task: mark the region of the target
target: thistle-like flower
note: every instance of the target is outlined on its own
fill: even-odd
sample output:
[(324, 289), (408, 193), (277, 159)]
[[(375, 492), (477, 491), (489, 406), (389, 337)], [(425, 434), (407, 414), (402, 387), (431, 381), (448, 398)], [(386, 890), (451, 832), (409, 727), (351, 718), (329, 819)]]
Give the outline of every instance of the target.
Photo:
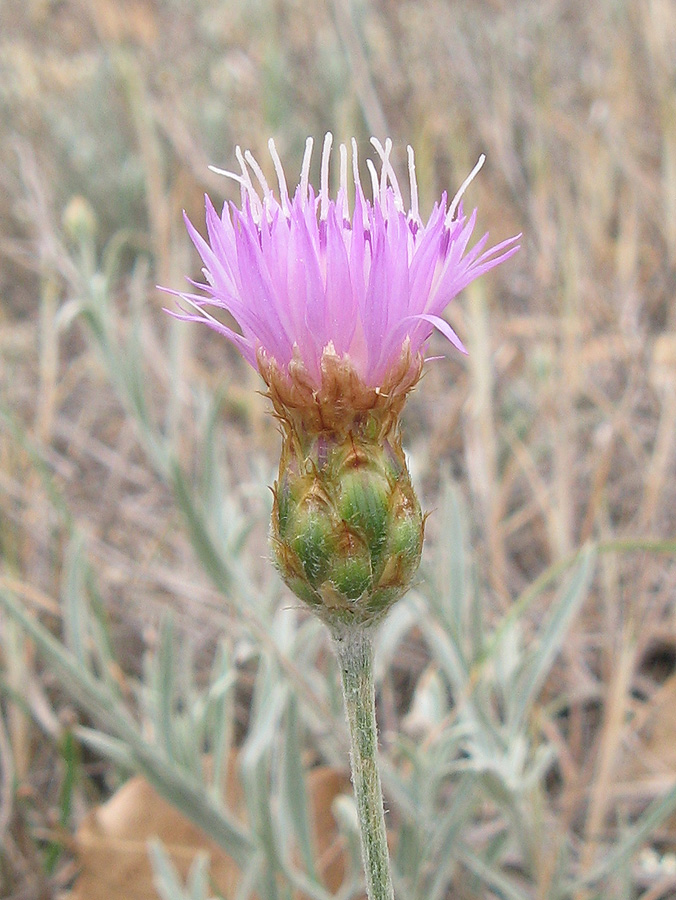
[[(183, 311), (171, 313), (181, 319), (203, 322), (232, 342), (263, 377), (284, 433), (279, 478), (275, 485), (271, 540), (277, 564), (288, 586), (334, 628), (375, 623), (409, 586), (421, 558), (424, 520), (410, 480), (400, 440), (399, 417), (407, 394), (420, 378), (426, 346), (435, 328), (460, 351), (465, 352), (460, 339), (441, 315), (452, 299), (468, 284), (518, 251), (518, 236), (487, 249), (487, 233), (468, 251), (477, 213), (464, 216), (461, 196), (483, 162), (483, 156), (448, 207), (445, 194), (424, 223), (420, 216), (413, 150), (408, 148), (410, 206), (406, 208), (390, 158), (391, 142), (372, 141), (380, 162), (380, 171), (367, 159), (373, 198), (367, 200), (360, 179), (356, 142), (352, 142), (353, 209), (349, 208), (347, 148), (339, 146), (339, 186), (334, 200), (329, 193), (329, 172), (332, 138), (328, 133), (324, 142), (318, 195), (308, 181), (313, 139), (307, 141), (299, 184), (292, 198), (273, 140), (269, 144), (278, 182), (277, 198), (252, 154), (236, 151), (242, 173), (221, 172), (241, 184), (242, 206), (226, 205), (220, 217), (206, 198), (207, 243), (186, 217), (187, 229), (204, 262), (205, 294), (179, 293)], [(239, 329), (214, 317), (207, 307), (229, 312)]]

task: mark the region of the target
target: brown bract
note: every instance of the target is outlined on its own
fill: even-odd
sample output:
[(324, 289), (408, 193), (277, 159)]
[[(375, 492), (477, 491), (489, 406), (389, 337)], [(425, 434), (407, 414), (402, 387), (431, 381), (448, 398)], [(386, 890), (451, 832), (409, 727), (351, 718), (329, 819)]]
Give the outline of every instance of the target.
[(330, 342), (325, 348), (321, 362), (321, 385), (319, 389), (298, 354), (285, 371), (260, 348), (257, 355), (259, 370), (268, 388), (267, 393), (288, 436), (291, 431), (300, 439), (328, 433), (342, 441), (350, 433), (369, 433), (370, 438), (381, 443), (395, 430), (407, 395), (417, 383), (422, 373), (423, 359), (420, 354), (413, 356), (407, 341), (396, 365), (389, 370), (383, 384), (375, 388), (366, 385), (347, 356), (340, 358)]

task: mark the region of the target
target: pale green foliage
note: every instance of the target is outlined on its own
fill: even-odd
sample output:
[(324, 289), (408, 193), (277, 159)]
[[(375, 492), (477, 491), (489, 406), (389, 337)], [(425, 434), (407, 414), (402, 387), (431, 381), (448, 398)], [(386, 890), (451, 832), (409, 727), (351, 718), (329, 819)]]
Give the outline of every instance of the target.
[[(403, 439), (430, 515), (423, 570), (379, 628), (375, 663), (380, 702), (383, 775), (399, 899), (629, 900), (674, 890), (662, 842), (676, 797), (629, 780), (637, 805), (614, 793), (620, 758), (635, 753), (657, 680), (646, 679), (645, 650), (673, 621), (673, 579), (674, 535), (673, 268), (676, 257), (676, 144), (671, 0), (646, 3), (494, 2), (309, 3), (179, 0), (154, 3), (49, 3), (3, 0), (0, 29), (0, 305), (0, 896), (11, 853), (26, 868), (12, 841), (20, 832), (48, 874), (58, 852), (59, 831), (44, 840), (47, 810), (28, 809), (16, 788), (58, 783), (58, 821), (66, 833), (127, 774), (138, 770), (239, 858), (246, 873), (238, 897), (288, 898), (292, 883), (321, 898), (308, 815), (308, 765), (318, 761), (346, 768), (348, 747), (339, 684), (322, 629), (298, 611), (269, 562), (265, 541), (276, 459), (246, 415), (256, 382), (207, 339), (161, 317), (155, 282), (185, 288), (184, 273), (200, 278), (186, 248), (179, 209), (202, 210), (202, 193), (236, 199), (239, 189), (208, 171), (208, 163), (232, 169), (234, 144), (260, 151), (271, 134), (298, 172), (305, 137), (332, 128), (338, 138), (392, 135), (401, 165), (408, 140), (415, 146), (423, 211), (485, 152), (488, 164), (468, 199), (497, 238), (524, 229), (523, 254), (459, 303), (454, 321), (471, 352), (468, 360), (435, 362), (408, 405)], [(88, 504), (78, 497), (82, 438), (114, 456), (97, 470), (114, 483), (128, 459), (163, 493), (150, 538), (127, 526), (134, 552), (106, 560), (104, 515), (119, 499), (125, 517), (128, 487)], [(161, 848), (152, 848), (158, 889), (166, 900), (209, 897), (208, 861), (199, 857), (187, 886), (180, 883)], [(186, 573), (187, 540), (156, 561), (167, 580), (141, 579), (153, 545), (181, 522), (205, 576), (173, 581), (175, 558)], [(360, 890), (361, 867), (355, 802), (345, 793), (333, 805), (348, 857), (345, 900)], [(250, 825), (244, 829), (221, 801), (226, 759), (233, 746), (241, 748), (238, 776), (250, 789)], [(619, 704), (623, 732), (606, 741), (619, 644), (624, 639), (634, 674)], [(116, 659), (113, 647), (125, 619), (148, 625), (145, 660)], [(81, 762), (85, 744), (103, 766), (104, 781), (94, 785)], [(590, 743), (574, 747), (566, 717), (579, 714)], [(438, 469), (448, 463), (460, 477), (437, 496)], [(232, 423), (242, 413), (250, 428), (244, 452)], [(158, 40), (145, 36), (137, 12), (155, 17)], [(588, 535), (604, 554), (594, 569), (593, 548), (576, 552)], [(573, 757), (568, 771), (556, 756), (559, 746)], [(99, 424), (112, 411), (113, 439)], [(26, 776), (17, 753), (31, 747)], [(38, 885), (45, 897), (65, 885)], [(75, 193), (93, 207), (72, 206)], [(109, 13), (120, 30), (105, 31)]]
[[(238, 493), (224, 485), (216, 448), (216, 416), (206, 403), (201, 480), (190, 477), (179, 461), (176, 436), (167, 422), (158, 424), (148, 398), (138, 335), (145, 324), (141, 307), (135, 306), (128, 339), (121, 344), (109, 297), (109, 279), (82, 253), (69, 309), (84, 321), (158, 475), (171, 486), (196, 554), (223, 598), (231, 623), (219, 641), (209, 682), (197, 687), (189, 634), (178, 638), (172, 616), (165, 617), (130, 703), (115, 678), (111, 643), (82, 532), (68, 522), (71, 538), (63, 582), (63, 640), (56, 639), (6, 590), (0, 591), (0, 608), (34, 640), (46, 664), (95, 725), (75, 727), (76, 736), (121, 772), (142, 771), (160, 793), (191, 818), (232, 855), (242, 870), (241, 900), (255, 891), (265, 900), (286, 900), (294, 887), (319, 900), (330, 897), (318, 880), (308, 813), (306, 750), (334, 765), (346, 764), (347, 741), (334, 666), (326, 673), (326, 640), (319, 624), (288, 603), (272, 576), (261, 581), (247, 548), (248, 521)], [(448, 480), (439, 510), (443, 536), (427, 559), (419, 586), (396, 606), (377, 634), (376, 677), (382, 682), (392, 661), (413, 634), (423, 643), (427, 664), (416, 682), (401, 734), (386, 736), (382, 777), (396, 843), (394, 858), (395, 893), (411, 900), (443, 900), (461, 879), (476, 895), (520, 899), (534, 891), (544, 841), (551, 841), (545, 777), (554, 763), (554, 750), (539, 732), (537, 703), (572, 620), (585, 599), (593, 571), (594, 551), (590, 547), (555, 568), (514, 604), (513, 613), (487, 625), (483, 591), (468, 560), (461, 502)], [(571, 897), (579, 887), (603, 884), (655, 826), (676, 808), (674, 791), (640, 818), (607, 858), (580, 883), (570, 847), (563, 838), (558, 852), (560, 873), (548, 897)], [(248, 825), (242, 825), (222, 799), (226, 761), (234, 744), (236, 695), (247, 669), (256, 673), (246, 732), (240, 743), (238, 767), (247, 802)], [(208, 895), (205, 859), (197, 859), (187, 889), (181, 886), (161, 848), (152, 848), (158, 889), (165, 900), (202, 899)], [(336, 803), (336, 815), (353, 860), (339, 897), (352, 897), (360, 878), (351, 800)], [(544, 613), (536, 635), (526, 635), (527, 614), (566, 567), (570, 569)], [(204, 766), (205, 752), (214, 757), (211, 767)], [(178, 393), (180, 378), (169, 379)]]

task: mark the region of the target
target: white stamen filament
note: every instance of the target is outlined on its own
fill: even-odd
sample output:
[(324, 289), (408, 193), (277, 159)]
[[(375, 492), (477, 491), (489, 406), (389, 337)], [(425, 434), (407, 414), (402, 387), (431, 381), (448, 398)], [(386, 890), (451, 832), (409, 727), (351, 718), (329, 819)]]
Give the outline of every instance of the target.
[[(275, 202), (274, 193), (269, 186), (262, 169), (250, 151), (243, 153), (238, 145), (234, 151), (241, 169), (239, 174), (210, 165), (209, 170), (238, 182), (243, 194), (248, 196), (254, 219), (260, 223), (266, 210)], [(372, 160), (367, 159), (366, 164), (372, 184), (373, 200), (385, 208), (388, 183), (392, 188), (396, 210), (405, 213), (405, 206), (396, 174), (391, 162), (392, 140), (387, 138), (384, 145), (373, 136), (371, 142), (380, 158), (381, 168), (379, 175)], [(329, 183), (330, 158), (333, 140), (332, 132), (327, 132), (324, 139), (322, 151), (319, 195), (321, 219), (326, 219), (330, 202)], [(408, 145), (407, 152), (410, 193), (410, 209), (407, 218), (421, 224), (418, 189), (413, 148)], [(268, 145), (278, 181), (281, 206), (286, 216), (290, 215), (290, 199), (284, 169), (272, 137)], [(342, 143), (339, 148), (340, 157), (339, 214), (344, 219), (349, 217), (349, 202), (347, 180), (347, 147)], [(450, 228), (463, 195), (484, 164), (486, 155), (481, 154), (474, 168), (464, 181), (452, 201), (445, 218), (445, 226)], [(309, 177), (314, 139), (307, 137), (301, 170), (300, 185), (301, 195), (306, 202), (309, 198)], [(360, 178), (357, 142), (352, 137), (352, 169), (355, 191), (364, 199)], [(263, 194), (263, 199), (253, 184), (249, 169), (255, 175)], [(369, 220), (365, 207), (363, 213), (365, 228)]]
[[(372, 136), (370, 140), (372, 145), (376, 150), (380, 158), (381, 166), (378, 191), (377, 196), (382, 199), (386, 183), (387, 175), (387, 168), (386, 164), (387, 156), (387, 152), (377, 137)], [(374, 194), (374, 200), (377, 198)]]
[(265, 201), (268, 201), (272, 193), (261, 167), (256, 160), (251, 151), (247, 150), (244, 155), (246, 161), (253, 171), (261, 187)]
[(403, 213), (405, 208), (403, 199), (396, 174), (390, 159), (392, 148), (392, 140), (388, 138), (385, 145), (386, 153), (386, 161), (387, 173), (395, 198), (395, 206), (398, 211)]
[(361, 190), (358, 162), (358, 151), (356, 139), (352, 137), (351, 141), (352, 153), (352, 160), (353, 178), (356, 190)]
[(366, 159), (366, 164), (371, 178), (373, 197), (374, 202), (380, 202), (380, 192), (378, 175), (373, 162), (369, 159)]
[(236, 145), (235, 154), (240, 166), (242, 174), (241, 179), (234, 175), (235, 179), (239, 181), (242, 187), (242, 194), (244, 197), (244, 191), (248, 195), (254, 220), (260, 222), (263, 217), (263, 205), (259, 196), (253, 184), (240, 147)]
[(409, 145), (407, 147), (408, 167), (410, 190), (410, 213), (409, 217), (419, 224), (422, 224), (419, 213), (419, 204), (417, 180), (415, 173), (415, 160), (413, 148)]
[(368, 224), (367, 214), (365, 207), (363, 191), (360, 179), (359, 170), (358, 149), (356, 140), (353, 136), (351, 140), (352, 154), (352, 160), (353, 178), (355, 186), (355, 195), (359, 194), (361, 200), (362, 218), (362, 227), (366, 228)]
[(209, 165), (208, 169), (216, 174), (224, 176), (239, 183), (242, 186), (248, 189), (250, 186), (242, 176), (236, 173), (216, 167), (217, 166)]
[(309, 172), (313, 146), (313, 141), (312, 137), (307, 137), (301, 170), (300, 189), (300, 196), (305, 200), (309, 199), (308, 198)]
[(249, 197), (251, 203), (252, 213), (255, 221), (259, 223), (262, 219), (262, 207), (260, 199), (255, 189), (251, 183), (250, 179), (229, 171), (211, 165), (207, 167), (216, 174), (224, 176), (239, 183), (242, 190), (242, 197), (246, 191)]
[(474, 168), (462, 184), (459, 190), (455, 195), (445, 219), (445, 226), (450, 227), (459, 203), (465, 191), (482, 167), (485, 161), (485, 155), (481, 154), (477, 163)]
[(349, 219), (349, 208), (347, 186), (347, 149), (345, 144), (341, 143), (339, 148), (340, 162), (340, 191), (339, 195), (342, 199), (342, 207), (339, 212), (342, 219)]
[(240, 166), (243, 178), (248, 191), (256, 193), (243, 155), (240, 147), (238, 144), (235, 149), (235, 154)]
[(328, 210), (329, 200), (329, 165), (333, 136), (331, 132), (327, 132), (324, 139), (321, 162), (320, 189), (320, 219), (326, 219)]
[[(208, 311), (205, 307), (197, 303), (188, 296), (183, 294), (179, 294), (181, 300), (187, 303), (197, 312), (198, 312), (201, 318), (207, 319), (217, 325), (222, 327), (222, 323), (212, 315)], [(203, 269), (203, 274), (208, 275), (207, 271)], [(211, 282), (211, 278), (206, 280)]]
[(393, 191), (395, 202), (395, 208), (400, 212), (404, 212), (404, 203), (396, 174), (390, 158), (393, 145), (391, 139), (387, 137), (384, 148), (378, 138), (372, 137), (371, 142), (380, 157), (381, 161), (380, 189), (379, 194), (381, 204), (385, 203), (386, 188), (388, 181)]
[(281, 205), (285, 214), (288, 215), (290, 211), (290, 204), (288, 188), (282, 164), (275, 146), (274, 139), (270, 138), (268, 146), (275, 170), (277, 176), (280, 194)]

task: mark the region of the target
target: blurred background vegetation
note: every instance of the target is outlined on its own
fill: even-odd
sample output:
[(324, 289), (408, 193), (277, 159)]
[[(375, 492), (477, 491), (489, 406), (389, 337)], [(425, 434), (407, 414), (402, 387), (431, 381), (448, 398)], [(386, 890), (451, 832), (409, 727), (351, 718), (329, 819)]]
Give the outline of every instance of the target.
[[(183, 229), (182, 208), (200, 228), (205, 190), (217, 202), (238, 193), (206, 166), (234, 167), (234, 145), (251, 149), (267, 170), (266, 140), (273, 135), (292, 184), (307, 136), (357, 137), (363, 157), (371, 135), (392, 137), (403, 175), (407, 142), (415, 147), (423, 212), (446, 190), (452, 195), (483, 151), (488, 161), (466, 197), (494, 242), (524, 232), (519, 255), (467, 291), (447, 313), (471, 354), (434, 361), (405, 409), (404, 442), (429, 516), (427, 557), (445, 560), (443, 516), (435, 512), (450, 480), (460, 508), (484, 621), (497, 626), (516, 600), (591, 541), (602, 550), (593, 585), (527, 723), (528, 738), (553, 752), (541, 795), (546, 826), (584, 875), (631, 821), (672, 786), (676, 772), (676, 558), (676, 389), (676, 8), (670, 0), (329, 0), (2, 0), (0, 7), (0, 586), (56, 634), (63, 634), (63, 599), (82, 578), (107, 622), (123, 692), (140, 674), (166, 608), (190, 637), (198, 673), (211, 665), (215, 635), (226, 634), (241, 665), (236, 727), (244, 734), (256, 671), (250, 645), (266, 641), (243, 590), (235, 604), (217, 587), (246, 581), (271, 616), (291, 602), (267, 560), (266, 526), (279, 439), (255, 375), (217, 335), (168, 320), (156, 284), (180, 288), (200, 271)], [(87, 811), (107, 798), (118, 784), (109, 763), (68, 743), (79, 713), (13, 620), (0, 618), (0, 896), (53, 897), (71, 886), (76, 871), (71, 836)], [(676, 897), (676, 825), (664, 816), (623, 861), (623, 888), (563, 889), (559, 854), (536, 858), (521, 888), (525, 897)], [(431, 667), (429, 650), (411, 622), (381, 679), (382, 728), (387, 753)], [(224, 574), (216, 557), (194, 552), (198, 525), (185, 484), (209, 513), (234, 570)], [(523, 641), (536, 640), (550, 597), (545, 582), (536, 602), (523, 605)], [(508, 896), (489, 881), (465, 883), (461, 897)]]

